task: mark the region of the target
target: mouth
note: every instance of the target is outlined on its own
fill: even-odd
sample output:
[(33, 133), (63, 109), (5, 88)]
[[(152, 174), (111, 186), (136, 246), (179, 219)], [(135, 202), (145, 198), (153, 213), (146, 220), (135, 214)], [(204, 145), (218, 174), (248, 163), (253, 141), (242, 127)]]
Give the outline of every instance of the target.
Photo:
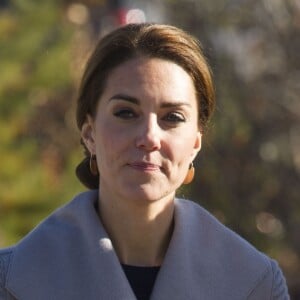
[(158, 165), (150, 163), (142, 162), (134, 162), (129, 164), (127, 164), (131, 167), (136, 170), (146, 172), (160, 171), (161, 169), (162, 168)]

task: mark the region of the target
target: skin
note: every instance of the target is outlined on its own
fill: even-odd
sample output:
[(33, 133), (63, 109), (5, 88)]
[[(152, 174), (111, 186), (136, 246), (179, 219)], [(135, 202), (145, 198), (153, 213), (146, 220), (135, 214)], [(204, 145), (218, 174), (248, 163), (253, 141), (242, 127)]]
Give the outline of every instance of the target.
[(145, 266), (161, 265), (172, 234), (175, 191), (182, 183), (187, 173), (189, 165), (194, 159), (201, 147), (201, 135), (198, 125), (198, 114), (196, 94), (192, 79), (184, 69), (172, 62), (155, 58), (139, 57), (128, 61), (115, 68), (109, 75), (105, 89), (99, 100), (95, 117), (88, 116), (82, 130), (82, 136), (89, 151), (97, 156), (97, 163), (100, 174), (99, 205), (99, 213), (101, 220), (111, 239), (120, 261), (127, 264)]

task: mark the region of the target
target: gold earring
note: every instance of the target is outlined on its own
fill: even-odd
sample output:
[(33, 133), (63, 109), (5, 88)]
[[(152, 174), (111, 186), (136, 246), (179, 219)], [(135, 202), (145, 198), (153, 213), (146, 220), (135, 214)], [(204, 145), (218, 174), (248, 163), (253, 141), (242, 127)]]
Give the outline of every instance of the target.
[(193, 165), (193, 161), (192, 163), (190, 163), (188, 171), (186, 176), (183, 182), (183, 184), (188, 184), (192, 182), (195, 174), (195, 170)]
[(90, 165), (90, 170), (92, 175), (97, 176), (99, 173), (96, 159), (96, 155), (92, 154), (90, 156), (89, 167)]

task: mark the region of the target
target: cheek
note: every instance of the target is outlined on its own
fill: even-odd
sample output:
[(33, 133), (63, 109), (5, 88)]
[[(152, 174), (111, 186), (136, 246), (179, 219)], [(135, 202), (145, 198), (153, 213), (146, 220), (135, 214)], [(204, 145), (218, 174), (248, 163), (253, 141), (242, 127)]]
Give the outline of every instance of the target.
[(196, 139), (195, 135), (184, 135), (186, 136), (181, 136), (176, 138), (172, 137), (168, 139), (169, 140), (166, 142), (166, 146), (170, 159), (178, 161), (179, 164), (183, 161), (189, 160), (192, 155), (194, 152), (194, 148), (196, 140)]
[(103, 123), (98, 125), (96, 129), (96, 144), (98, 155), (108, 158), (110, 157), (114, 159), (120, 157), (120, 153), (122, 153), (127, 146), (128, 142), (128, 137), (127, 139), (124, 131), (111, 125), (112, 124)]

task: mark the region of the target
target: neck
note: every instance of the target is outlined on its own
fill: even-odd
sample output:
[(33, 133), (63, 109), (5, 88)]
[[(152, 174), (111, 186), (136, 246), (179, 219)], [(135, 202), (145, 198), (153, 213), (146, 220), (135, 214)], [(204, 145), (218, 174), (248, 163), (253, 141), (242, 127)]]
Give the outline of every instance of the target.
[(100, 191), (99, 194), (99, 215), (104, 226), (111, 240), (121, 263), (130, 265), (143, 266), (158, 266), (162, 264), (166, 252), (170, 241), (173, 229), (174, 196), (161, 199), (156, 201), (139, 203), (132, 201), (126, 201), (123, 199), (118, 199)]

